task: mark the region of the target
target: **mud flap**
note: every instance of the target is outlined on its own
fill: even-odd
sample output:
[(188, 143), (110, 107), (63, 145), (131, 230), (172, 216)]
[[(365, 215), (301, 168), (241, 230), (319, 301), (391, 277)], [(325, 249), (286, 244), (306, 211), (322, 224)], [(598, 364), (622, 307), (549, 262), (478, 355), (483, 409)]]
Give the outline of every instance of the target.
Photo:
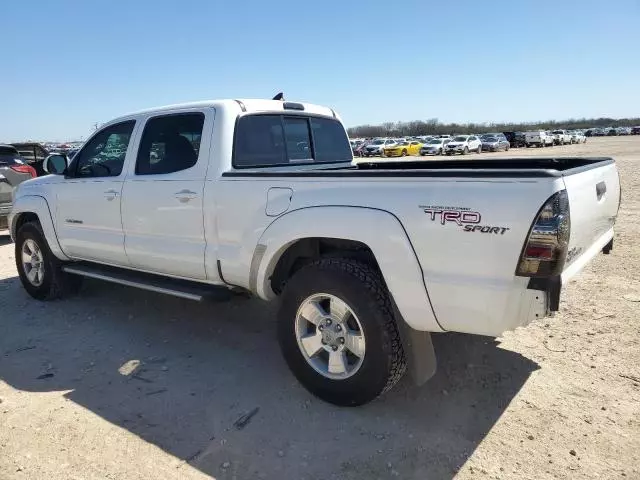
[(416, 386), (424, 385), (436, 372), (437, 368), (437, 363), (430, 332), (416, 330), (410, 327), (404, 320), (392, 299), (394, 314), (401, 338), (408, 368), (413, 381)]

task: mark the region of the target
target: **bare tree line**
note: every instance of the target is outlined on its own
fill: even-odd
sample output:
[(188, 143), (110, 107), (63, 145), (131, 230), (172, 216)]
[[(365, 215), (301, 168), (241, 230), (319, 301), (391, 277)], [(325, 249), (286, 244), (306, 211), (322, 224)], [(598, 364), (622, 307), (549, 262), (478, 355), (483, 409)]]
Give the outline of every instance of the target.
[(472, 133), (516, 131), (566, 129), (584, 129), (598, 127), (608, 127), (631, 126), (640, 125), (640, 118), (613, 119), (604, 117), (595, 119), (570, 119), (562, 121), (556, 121), (552, 120), (534, 123), (440, 123), (436, 117), (425, 121), (417, 120), (406, 122), (386, 122), (380, 125), (365, 125), (348, 128), (349, 136), (353, 138), (364, 137), (385, 137), (412, 136), (434, 134)]

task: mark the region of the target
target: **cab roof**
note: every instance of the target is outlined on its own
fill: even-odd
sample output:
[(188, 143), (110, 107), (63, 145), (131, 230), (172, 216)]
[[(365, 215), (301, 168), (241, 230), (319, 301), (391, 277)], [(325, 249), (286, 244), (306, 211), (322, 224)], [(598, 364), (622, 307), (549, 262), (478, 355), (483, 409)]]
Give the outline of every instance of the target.
[(308, 103), (295, 102), (275, 100), (255, 99), (223, 99), (219, 100), (210, 100), (169, 105), (141, 110), (124, 115), (107, 123), (116, 121), (141, 115), (156, 114), (161, 114), (165, 112), (180, 110), (204, 108), (213, 108), (220, 109), (229, 113), (235, 112), (237, 114), (263, 112), (272, 112), (309, 113), (337, 117), (334, 111), (330, 108)]

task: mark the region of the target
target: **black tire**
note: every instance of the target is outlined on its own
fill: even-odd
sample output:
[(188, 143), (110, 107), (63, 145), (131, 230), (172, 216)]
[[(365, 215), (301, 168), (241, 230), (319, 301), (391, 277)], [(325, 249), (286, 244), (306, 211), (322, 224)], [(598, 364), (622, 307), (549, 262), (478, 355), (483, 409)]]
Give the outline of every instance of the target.
[[(16, 233), (15, 260), (20, 279), (25, 290), (35, 299), (44, 301), (57, 299), (77, 292), (81, 287), (83, 278), (79, 276), (68, 274), (62, 271), (63, 262), (58, 259), (51, 251), (46, 240), (41, 226), (38, 221), (24, 223)], [(42, 283), (36, 286), (29, 281), (22, 260), (22, 249), (25, 242), (30, 239), (35, 242), (42, 254), (44, 270)]]
[[(379, 273), (371, 267), (356, 260), (343, 258), (322, 258), (302, 267), (287, 283), (281, 299), (278, 330), (280, 347), (290, 369), (303, 386), (313, 394), (330, 403), (341, 406), (356, 406), (368, 403), (393, 387), (406, 372), (406, 361), (398, 329), (393, 314), (389, 294)], [(366, 340), (366, 351), (360, 367), (352, 376), (338, 380), (328, 378), (319, 373), (307, 362), (298, 345), (295, 330), (295, 322), (297, 311), (306, 298), (318, 293), (333, 295), (347, 303), (359, 320)]]
[(467, 155), (469, 152), (469, 148), (466, 146), (465, 146), (462, 153), (463, 155)]
[(482, 147), (483, 146), (479, 145), (476, 151), (477, 155), (478, 154), (482, 153)]
[(403, 157), (407, 156), (408, 153), (407, 150), (402, 150), (401, 156)]

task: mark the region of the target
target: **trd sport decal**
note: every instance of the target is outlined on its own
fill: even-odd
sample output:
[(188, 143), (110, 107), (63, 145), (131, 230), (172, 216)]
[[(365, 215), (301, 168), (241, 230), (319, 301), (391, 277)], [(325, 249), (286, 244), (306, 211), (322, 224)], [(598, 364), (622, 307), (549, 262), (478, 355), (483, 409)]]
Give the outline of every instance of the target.
[(495, 226), (487, 225), (481, 225), (481, 214), (466, 207), (434, 206), (429, 206), (421, 205), (420, 207), (429, 217), (431, 221), (437, 222), (442, 225), (449, 223), (453, 223), (462, 228), (466, 232), (471, 232), (490, 233), (502, 235), (511, 228)]

